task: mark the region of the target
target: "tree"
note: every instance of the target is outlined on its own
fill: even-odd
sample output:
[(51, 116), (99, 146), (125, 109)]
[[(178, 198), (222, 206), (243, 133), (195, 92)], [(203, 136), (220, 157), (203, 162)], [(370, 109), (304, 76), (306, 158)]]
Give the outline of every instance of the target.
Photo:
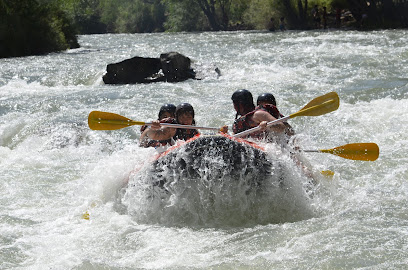
[[(210, 29), (214, 31), (227, 30), (229, 26), (229, 16), (231, 4), (234, 0), (163, 0), (168, 6), (173, 7), (173, 11), (175, 6), (183, 6), (187, 9), (192, 9), (192, 6), (198, 7), (207, 19)], [(172, 16), (171, 12), (168, 16)], [(178, 13), (182, 13), (179, 10)]]
[[(207, 18), (210, 25), (213, 31), (227, 30), (229, 25), (229, 17), (228, 15), (232, 0), (194, 0), (199, 6)], [(220, 15), (218, 16), (217, 12), (218, 10)]]
[(307, 14), (308, 4), (308, 0), (298, 0), (294, 3), (293, 1), (289, 0), (277, 0), (277, 5), (281, 7), (281, 11), (286, 18), (287, 21), (290, 26), (291, 24), (291, 28), (298, 29), (307, 29), (308, 27)]
[(192, 5), (190, 0), (181, 0), (177, 1), (165, 1), (166, 19), (164, 26), (165, 30), (175, 32), (188, 31), (186, 32), (197, 31), (210, 30), (208, 23), (208, 21), (202, 12), (198, 5)]
[(195, 1), (199, 6), (207, 18), (212, 30), (217, 31), (221, 30), (221, 26), (219, 22), (218, 21), (215, 10), (215, 6), (216, 0), (195, 0)]
[(76, 32), (70, 19), (60, 8), (57, 3), (40, 3), (35, 0), (22, 0), (18, 1), (4, 0), (0, 0), (0, 18), (0, 39), (1, 43), (0, 50), (0, 57), (9, 57), (41, 54), (73, 48), (79, 47), (76, 36)]
[(370, 28), (370, 29), (387, 28), (396, 28), (407, 27), (408, 6), (405, 1), (382, 0), (383, 1), (375, 0), (347, 0), (348, 6), (353, 16), (357, 22), (357, 27)]
[(278, 13), (276, 7), (274, 10), (272, 1), (268, 0), (252, 0), (246, 8), (243, 18), (245, 23), (256, 29), (265, 29), (270, 21), (271, 18), (275, 17), (279, 18), (280, 17)]

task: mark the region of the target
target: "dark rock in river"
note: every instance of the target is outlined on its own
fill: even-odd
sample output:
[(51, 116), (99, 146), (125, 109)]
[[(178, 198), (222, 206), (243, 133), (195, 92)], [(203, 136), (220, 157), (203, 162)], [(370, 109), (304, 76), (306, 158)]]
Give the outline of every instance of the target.
[[(105, 84), (126, 84), (145, 83), (157, 81), (160, 77), (155, 78), (152, 76), (160, 71), (161, 67), (160, 59), (156, 58), (133, 57), (133, 58), (122, 61), (118, 63), (110, 64), (107, 65), (107, 73), (103, 76), (103, 80)], [(161, 79), (162, 81), (165, 79)]]
[(116, 63), (107, 65), (107, 72), (103, 77), (104, 84), (124, 84), (147, 83), (162, 81), (175, 82), (180, 82), (189, 79), (196, 79), (196, 72), (190, 67), (191, 61), (188, 57), (176, 52), (168, 52), (160, 55), (160, 58), (153, 58), (135, 57)]
[(178, 82), (186, 80), (191, 78), (195, 80), (195, 71), (190, 67), (191, 61), (189, 58), (183, 55), (176, 52), (165, 53), (160, 55), (160, 60), (162, 68), (163, 73), (167, 81), (172, 82)]

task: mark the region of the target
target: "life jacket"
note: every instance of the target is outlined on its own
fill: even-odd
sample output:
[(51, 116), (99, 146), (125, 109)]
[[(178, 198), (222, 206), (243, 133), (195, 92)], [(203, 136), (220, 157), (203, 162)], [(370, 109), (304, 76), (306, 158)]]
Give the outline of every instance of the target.
[[(176, 130), (176, 134), (171, 138), (167, 140), (159, 140), (161, 141), (153, 140), (149, 140), (146, 147), (158, 147), (168, 145), (166, 144), (173, 145), (174, 141), (181, 140), (187, 140), (195, 136), (200, 134), (197, 129), (187, 129), (177, 128)], [(161, 120), (160, 119), (160, 123), (179, 124), (174, 118), (166, 118)]]
[(175, 140), (187, 140), (195, 136), (200, 134), (197, 129), (187, 129), (177, 128), (175, 136), (172, 138)]
[[(254, 110), (235, 120), (233, 126), (233, 130), (234, 134), (236, 134), (252, 128), (257, 126), (258, 125), (254, 125), (253, 121), (251, 121), (251, 119), (253, 115), (256, 111), (263, 110), (267, 112), (277, 119), (281, 117), (283, 117), (282, 116), (279, 111), (274, 105), (270, 104), (265, 104), (267, 105), (261, 105), (256, 107)], [(258, 132), (260, 131), (250, 134), (249, 136), (257, 138), (265, 138), (265, 132)]]
[(254, 127), (250, 122), (250, 118), (255, 112), (255, 110), (254, 110), (242, 116), (235, 120), (232, 128), (235, 135), (236, 134), (242, 132), (251, 128)]
[(140, 132), (143, 133), (145, 131), (148, 126), (144, 125), (142, 127), (141, 125)]
[[(150, 140), (152, 139), (148, 140), (146, 144), (144, 144), (144, 147), (153, 147), (155, 148), (167, 145), (172, 145), (172, 139), (164, 140)], [(173, 122), (174, 119), (172, 118), (165, 118), (161, 120), (160, 119), (160, 123), (175, 123), (175, 121)], [(141, 128), (141, 132), (143, 132), (147, 127), (148, 126), (144, 125)]]

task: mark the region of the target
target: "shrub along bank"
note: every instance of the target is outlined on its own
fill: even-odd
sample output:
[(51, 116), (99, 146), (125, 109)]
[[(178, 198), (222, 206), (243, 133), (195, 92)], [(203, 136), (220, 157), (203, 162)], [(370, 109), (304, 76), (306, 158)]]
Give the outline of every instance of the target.
[(238, 0), (17, 0), (0, 0), (0, 57), (8, 57), (41, 54), (79, 47), (75, 34), (118, 33), (144, 33), (170, 31), (176, 32), (250, 30), (280, 29), (281, 19), (284, 24), (284, 29), (303, 30), (322, 28), (357, 29), (365, 30), (397, 28), (408, 28), (408, 1), (394, 0)]
[(36, 55), (73, 48), (79, 47), (75, 30), (73, 24), (65, 13), (56, 2), (41, 3), (35, 0), (0, 0), (0, 58), (32, 55)]

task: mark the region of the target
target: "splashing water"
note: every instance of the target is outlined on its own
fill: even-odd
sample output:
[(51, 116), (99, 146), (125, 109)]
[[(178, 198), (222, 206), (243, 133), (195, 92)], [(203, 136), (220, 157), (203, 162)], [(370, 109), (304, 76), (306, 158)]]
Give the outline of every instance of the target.
[(214, 137), (202, 137), (188, 144), (174, 150), (165, 156), (161, 157), (142, 171), (135, 171), (130, 178), (129, 187), (125, 187), (123, 203), (127, 206), (129, 212), (140, 222), (157, 223), (174, 226), (244, 226), (292, 221), (312, 216), (308, 200), (302, 185), (302, 177), (293, 173), (297, 170), (290, 159), (286, 160), (280, 154), (270, 152), (269, 156), (259, 149), (227, 139), (221, 135)]
[[(0, 269), (198, 269), (221, 268), (282, 269), (351, 269), (355, 268), (402, 269), (408, 264), (406, 238), (408, 231), (407, 135), (408, 51), (407, 30), (369, 32), (339, 31), (270, 33), (266, 32), (169, 33), (79, 36), (82, 48), (54, 54), (0, 60)], [(270, 170), (263, 170), (255, 156), (258, 152), (250, 148), (239, 153), (245, 164), (232, 169), (228, 160), (209, 152), (205, 157), (191, 160), (191, 152), (181, 149), (173, 154), (176, 160), (189, 160), (186, 168), (164, 161), (154, 161), (156, 150), (138, 147), (140, 133), (137, 127), (111, 131), (92, 131), (87, 126), (87, 115), (94, 110), (113, 112), (141, 122), (155, 119), (161, 104), (189, 102), (194, 106), (198, 126), (231, 126), (235, 114), (230, 98), (234, 90), (247, 88), (256, 96), (265, 92), (273, 92), (282, 115), (288, 115), (297, 111), (315, 97), (335, 90), (340, 95), (340, 107), (337, 111), (317, 117), (298, 117), (290, 121), (296, 132), (297, 146), (306, 149), (327, 149), (348, 143), (373, 142), (380, 146), (380, 158), (374, 162), (361, 162), (321, 153), (309, 153), (299, 157), (316, 174), (323, 169), (336, 172), (332, 180), (316, 176), (317, 185), (310, 185), (308, 178), (292, 159), (289, 151), (273, 144), (262, 144)], [(191, 58), (202, 79), (182, 82), (135, 85), (104, 85), (101, 78), (108, 64), (136, 56), (155, 57), (167, 51), (177, 51)], [(150, 181), (168, 179), (161, 188)], [(222, 72), (220, 77), (214, 75), (215, 66)], [(88, 211), (90, 220), (80, 218)]]

